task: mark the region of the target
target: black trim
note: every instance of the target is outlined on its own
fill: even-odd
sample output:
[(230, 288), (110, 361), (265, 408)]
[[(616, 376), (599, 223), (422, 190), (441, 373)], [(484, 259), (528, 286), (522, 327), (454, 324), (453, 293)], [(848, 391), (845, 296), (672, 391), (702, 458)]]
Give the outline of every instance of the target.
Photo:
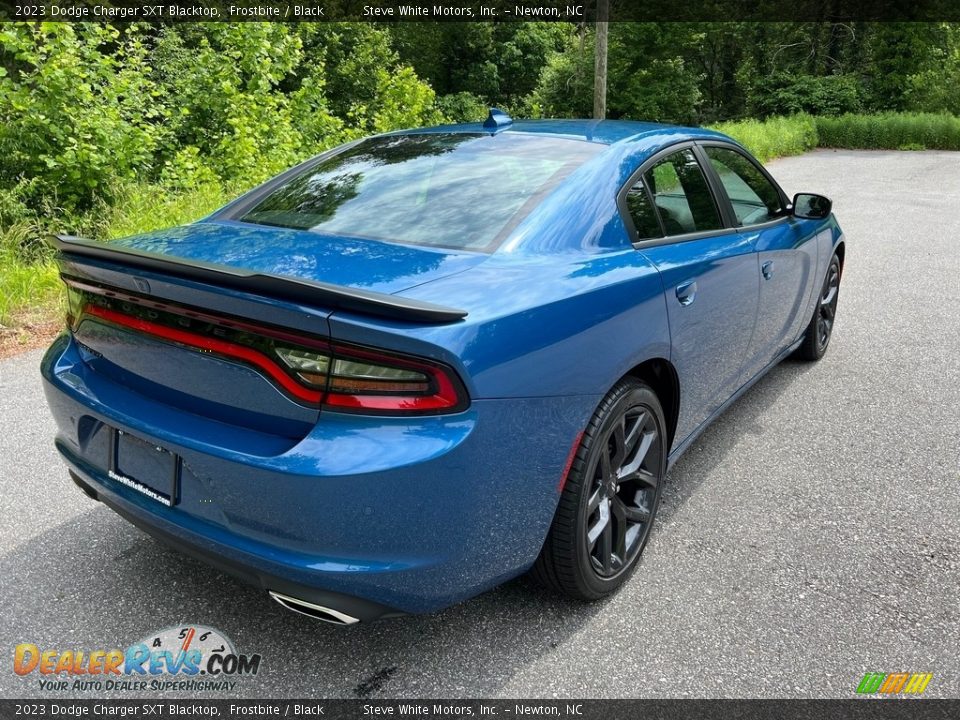
[(210, 283), (243, 291), (256, 293), (329, 309), (353, 312), (415, 323), (453, 323), (467, 316), (466, 311), (407, 298), (315, 281), (256, 272), (218, 264), (187, 260), (161, 254), (110, 245), (91, 240), (58, 234), (49, 244), (68, 260), (77, 257), (119, 263), (133, 268), (170, 274), (201, 282)]
[(722, 222), (726, 228), (738, 229), (736, 217), (732, 204), (719, 176), (713, 168), (703, 148), (699, 143), (695, 143), (692, 149), (714, 199), (715, 204), (718, 209)]
[(98, 492), (83, 480), (72, 470), (67, 469), (70, 478), (78, 488), (82, 490), (90, 499), (99, 502)]

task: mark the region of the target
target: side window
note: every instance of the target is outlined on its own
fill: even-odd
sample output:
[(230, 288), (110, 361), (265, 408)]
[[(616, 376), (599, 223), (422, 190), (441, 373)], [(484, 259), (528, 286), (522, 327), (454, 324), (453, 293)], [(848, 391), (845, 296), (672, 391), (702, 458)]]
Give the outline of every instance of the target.
[(742, 226), (762, 223), (775, 218), (782, 212), (781, 198), (777, 190), (754, 164), (742, 154), (731, 149), (709, 146), (704, 149), (719, 177), (731, 202), (738, 224)]
[(627, 191), (626, 198), (627, 208), (638, 234), (638, 239), (659, 238), (663, 235), (655, 210), (642, 179)]
[(644, 176), (645, 180), (651, 191), (667, 236), (720, 229), (722, 225), (719, 214), (703, 172), (691, 150), (687, 149), (673, 154), (653, 166)]

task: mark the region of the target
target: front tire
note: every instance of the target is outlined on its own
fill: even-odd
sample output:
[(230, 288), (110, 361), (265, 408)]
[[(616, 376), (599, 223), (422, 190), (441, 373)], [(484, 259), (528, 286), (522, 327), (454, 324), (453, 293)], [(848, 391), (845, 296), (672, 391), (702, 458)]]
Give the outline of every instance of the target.
[(595, 600), (612, 593), (626, 581), (637, 565), (648, 538), (660, 500), (661, 489), (666, 472), (667, 451), (666, 426), (660, 402), (651, 388), (637, 379), (627, 378), (616, 385), (602, 401), (585, 430), (562, 492), (557, 511), (543, 548), (532, 570), (533, 577), (546, 586), (576, 599)]
[(796, 351), (797, 358), (809, 361), (819, 361), (825, 354), (831, 338), (835, 320), (838, 299), (841, 270), (839, 257), (834, 254), (829, 265), (818, 302), (804, 336), (802, 343)]

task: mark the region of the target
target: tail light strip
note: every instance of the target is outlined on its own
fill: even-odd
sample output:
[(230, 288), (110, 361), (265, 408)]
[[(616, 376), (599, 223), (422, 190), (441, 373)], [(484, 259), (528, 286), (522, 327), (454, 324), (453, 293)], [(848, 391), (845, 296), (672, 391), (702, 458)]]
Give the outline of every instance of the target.
[[(311, 405), (326, 405), (347, 411), (392, 414), (429, 414), (457, 412), (468, 406), (466, 391), (450, 370), (429, 361), (358, 347), (346, 346), (297, 335), (288, 331), (259, 326), (233, 319), (221, 318), (190, 308), (169, 305), (126, 293), (64, 278), (73, 290), (101, 296), (108, 302), (115, 300), (182, 317), (196, 319), (216, 327), (233, 328), (271, 341), (329, 355), (331, 370), (326, 387), (318, 387), (317, 383), (301, 382), (274, 357), (275, 350), (261, 349), (236, 342), (171, 326), (92, 302), (83, 303), (76, 316), (89, 315), (107, 322), (206, 352), (247, 363), (262, 371), (284, 390), (298, 400)], [(429, 380), (430, 389), (422, 394), (359, 391), (365, 384), (345, 378), (337, 390), (338, 378), (331, 373), (336, 358), (416, 371)]]
[(111, 323), (198, 349), (242, 360), (261, 369), (286, 390), (298, 398), (312, 404), (319, 404), (323, 398), (323, 393), (303, 387), (284, 372), (268, 357), (254, 349), (219, 339), (203, 336), (152, 322), (95, 305), (89, 304), (84, 309), (85, 314), (95, 316)]

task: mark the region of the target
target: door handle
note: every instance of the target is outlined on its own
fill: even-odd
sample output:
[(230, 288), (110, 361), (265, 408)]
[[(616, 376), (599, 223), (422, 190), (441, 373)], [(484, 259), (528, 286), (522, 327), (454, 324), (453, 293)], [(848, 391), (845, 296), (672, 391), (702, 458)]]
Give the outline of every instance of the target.
[(761, 271), (764, 278), (768, 280), (772, 278), (774, 269), (774, 263), (772, 260), (764, 262), (761, 266)]
[(694, 281), (687, 281), (676, 286), (676, 296), (681, 305), (686, 306), (690, 305), (695, 299), (697, 291), (697, 283)]

